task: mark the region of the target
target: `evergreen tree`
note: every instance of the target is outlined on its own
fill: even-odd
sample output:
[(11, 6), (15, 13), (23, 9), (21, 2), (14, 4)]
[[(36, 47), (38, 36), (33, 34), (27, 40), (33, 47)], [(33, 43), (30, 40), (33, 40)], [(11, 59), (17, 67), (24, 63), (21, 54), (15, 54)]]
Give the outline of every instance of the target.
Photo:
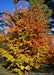
[(52, 0), (45, 0), (45, 2), (48, 6), (48, 8), (52, 10), (52, 15), (51, 16), (54, 20), (54, 1)]

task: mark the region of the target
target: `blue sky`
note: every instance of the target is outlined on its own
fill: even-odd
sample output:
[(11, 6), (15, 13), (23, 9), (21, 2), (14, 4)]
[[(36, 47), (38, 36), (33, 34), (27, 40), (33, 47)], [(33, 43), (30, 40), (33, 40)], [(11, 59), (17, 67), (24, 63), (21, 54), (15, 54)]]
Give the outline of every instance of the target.
[[(16, 5), (13, 4), (13, 0), (0, 0), (0, 12), (1, 12), (5, 11), (3, 10), (6, 9), (6, 11), (10, 12), (14, 10), (14, 6)], [(25, 5), (27, 6), (26, 9), (29, 8), (30, 5), (29, 5), (28, 1), (25, 3), (24, 4), (23, 3), (22, 0), (17, 3), (18, 4), (20, 5), (20, 8), (22, 8), (22, 5), (26, 6)], [(20, 4), (20, 2), (21, 2), (21, 3)]]
[(0, 0), (0, 12), (1, 12), (5, 11), (3, 10), (6, 9), (6, 11), (10, 12), (15, 9), (14, 8), (13, 0)]
[[(25, 0), (25, 1), (20, 0), (17, 4), (19, 5), (19, 8), (17, 9), (22, 9), (23, 11), (24, 7), (28, 12), (29, 10), (30, 5), (28, 1)], [(20, 11), (21, 13), (21, 10)]]
[(54, 1), (54, 0), (51, 0), (53, 1)]

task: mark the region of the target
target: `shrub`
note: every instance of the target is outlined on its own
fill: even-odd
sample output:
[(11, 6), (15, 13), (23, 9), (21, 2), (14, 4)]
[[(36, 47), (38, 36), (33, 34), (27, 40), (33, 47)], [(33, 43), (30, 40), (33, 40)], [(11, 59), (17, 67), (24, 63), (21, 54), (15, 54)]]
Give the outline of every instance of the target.
[[(19, 75), (23, 75), (21, 74), (26, 71), (31, 71), (33, 68), (36, 69), (40, 68), (41, 64), (42, 63), (49, 64), (49, 60), (48, 62), (47, 59), (50, 53), (52, 59), (53, 54), (52, 56), (52, 51), (50, 47), (49, 46), (48, 38), (46, 37), (45, 28), (47, 26), (48, 22), (47, 20), (41, 19), (39, 18), (42, 17), (45, 12), (42, 12), (42, 15), (39, 9), (35, 8), (34, 10), (33, 8), (33, 12), (28, 12), (24, 10), (21, 14), (13, 15), (10, 13), (5, 11), (5, 13), (7, 17), (5, 18), (2, 17), (3, 20), (7, 21), (6, 25), (10, 27), (6, 29), (8, 31), (9, 35), (10, 36), (2, 35), (1, 33), (0, 37), (1, 41), (5, 41), (5, 44), (6, 42), (9, 48), (8, 50), (7, 50), (0, 48), (0, 52), (3, 58), (4, 56), (6, 59), (6, 65), (7, 69), (11, 70), (18, 73)], [(18, 13), (18, 10), (14, 11)], [(39, 7), (40, 9), (42, 8), (40, 7)], [(20, 20), (19, 18), (20, 16)]]

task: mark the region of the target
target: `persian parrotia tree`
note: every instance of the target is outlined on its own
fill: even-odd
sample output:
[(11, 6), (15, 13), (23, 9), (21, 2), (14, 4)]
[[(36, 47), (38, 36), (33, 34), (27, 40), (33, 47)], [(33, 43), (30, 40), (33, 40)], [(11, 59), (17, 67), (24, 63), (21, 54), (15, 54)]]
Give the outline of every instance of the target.
[[(32, 9), (31, 7), (30, 12), (25, 11), (25, 10), (21, 12), (23, 13), (18, 15), (19, 12), (20, 14), (19, 10), (16, 9), (15, 11), (16, 15), (12, 15), (11, 13), (5, 11), (6, 17), (6, 18), (1, 17), (3, 18), (1, 19), (6, 21), (6, 25), (10, 27), (6, 29), (10, 36), (2, 35), (1, 33), (0, 37), (1, 41), (5, 41), (7, 44), (9, 48), (8, 50), (5, 50), (1, 48), (0, 50), (2, 57), (5, 57), (6, 59), (6, 64), (7, 62), (6, 66), (8, 70), (9, 69), (15, 72), (18, 72), (19, 75), (23, 75), (21, 74), (26, 71), (31, 71), (33, 68), (36, 69), (40, 68), (42, 62), (43, 63), (47, 64), (46, 63), (48, 64), (52, 62), (47, 61), (49, 54), (50, 54), (52, 59), (53, 55), (52, 54), (53, 52), (49, 46), (48, 43), (49, 45), (48, 39), (46, 37), (44, 31), (45, 33), (45, 28), (48, 23), (48, 22), (45, 18), (45, 20), (41, 17), (44, 17), (42, 16), (46, 14), (47, 16), (47, 12), (46, 11), (42, 12), (41, 13), (42, 7), (41, 5), (38, 9), (38, 5), (37, 7)], [(39, 9), (40, 7), (40, 11)], [(20, 16), (20, 20), (19, 18)]]

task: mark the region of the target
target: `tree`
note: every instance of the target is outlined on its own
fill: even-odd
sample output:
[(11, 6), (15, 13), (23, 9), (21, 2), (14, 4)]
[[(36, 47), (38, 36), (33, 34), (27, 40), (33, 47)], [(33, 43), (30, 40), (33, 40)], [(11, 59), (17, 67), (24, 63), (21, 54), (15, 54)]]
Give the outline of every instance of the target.
[[(3, 32), (1, 33), (5, 34), (5, 30), (4, 25), (5, 27), (5, 23), (1, 18), (0, 21), (0, 27), (2, 28)], [(2, 15), (3, 13), (4, 12), (0, 13), (0, 17), (4, 16)]]
[[(48, 8), (46, 8), (47, 6), (44, 0), (29, 0), (30, 3), (33, 8), (37, 7), (41, 12), (46, 12), (48, 14), (43, 15), (43, 19), (46, 15), (46, 17), (50, 17), (48, 16), (52, 14), (52, 11)], [(40, 9), (40, 7), (41, 7), (41, 8)]]
[[(1, 19), (7, 21), (6, 25), (10, 27), (8, 28), (7, 29), (7, 30), (10, 35), (11, 36), (1, 35), (0, 36), (1, 41), (5, 41), (7, 45), (9, 48), (8, 50), (0, 48), (1, 56), (5, 58), (6, 58), (6, 68), (13, 71), (18, 73), (20, 75), (24, 74), (22, 73), (26, 71), (31, 71), (31, 70), (40, 68), (41, 64), (49, 64), (54, 62), (53, 59), (53, 51), (51, 46), (49, 46), (49, 41), (48, 36), (47, 38), (45, 32), (44, 34), (45, 30), (46, 25), (47, 27), (48, 21), (48, 17), (47, 19), (48, 13), (47, 14), (46, 10), (44, 9), (42, 10), (42, 6), (39, 6), (35, 4), (33, 7), (33, 4), (31, 4), (32, 7), (30, 8), (30, 12), (28, 12), (24, 10), (23, 12), (22, 10), (22, 15), (19, 14), (20, 18), (19, 20), (18, 13), (20, 11), (16, 10), (14, 11), (17, 12), (16, 16), (11, 14), (12, 13), (7, 12), (3, 12), (6, 14), (6, 18), (1, 17), (3, 18)], [(46, 19), (42, 19), (45, 17)], [(43, 10), (44, 10), (45, 10), (44, 12)], [(45, 16), (46, 14), (47, 16)], [(49, 61), (50, 59), (50, 63)]]
[[(19, 0), (14, 0), (13, 2), (14, 4), (19, 3), (17, 2), (21, 0)], [(28, 1), (30, 0), (25, 0)]]
[(45, 2), (48, 6), (48, 8), (52, 9), (52, 13), (51, 17), (54, 18), (54, 1), (52, 0), (46, 0), (48, 1), (45, 0)]
[(0, 28), (0, 34), (2, 34), (2, 30)]
[[(46, 9), (47, 6), (46, 4), (48, 4), (45, 2), (45, 0), (41, 0), (41, 1), (40, 0), (22, 0), (22, 1), (29, 1), (30, 4), (32, 8), (32, 9), (36, 7), (42, 12), (46, 12), (47, 14), (43, 15), (42, 19), (46, 16), (46, 17), (49, 17), (52, 14), (52, 11), (49, 8)], [(21, 0), (14, 0), (17, 3), (20, 2)], [(40, 6), (42, 6), (40, 10)], [(49, 19), (47, 19), (48, 21)], [(47, 2), (49, 2), (47, 1)], [(17, 1), (17, 2), (16, 1)], [(28, 8), (29, 9), (29, 8)], [(45, 19), (46, 19), (46, 18)]]

